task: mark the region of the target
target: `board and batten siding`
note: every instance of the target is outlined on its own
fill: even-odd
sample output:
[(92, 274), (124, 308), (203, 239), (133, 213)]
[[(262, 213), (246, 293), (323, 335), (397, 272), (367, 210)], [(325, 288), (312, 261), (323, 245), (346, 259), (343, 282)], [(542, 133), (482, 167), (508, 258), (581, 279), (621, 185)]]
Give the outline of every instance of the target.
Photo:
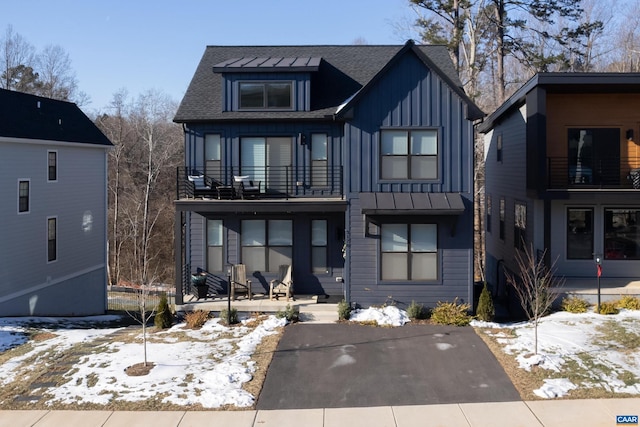
[[(106, 147), (78, 144), (17, 142), (0, 142), (0, 196), (6, 201), (0, 208), (2, 220), (0, 239), (6, 244), (0, 245), (0, 315), (83, 315), (104, 313), (106, 309), (106, 200)], [(47, 218), (57, 218), (57, 259), (49, 263), (47, 258)], [(18, 180), (30, 180), (30, 193), (29, 212), (18, 214)], [(47, 151), (57, 151), (57, 181), (48, 182)]]
[[(402, 307), (414, 301), (433, 307), (440, 301), (452, 301), (457, 297), (462, 301), (472, 303), (473, 273), (473, 123), (466, 119), (466, 104), (435, 72), (427, 68), (413, 53), (401, 57), (359, 101), (354, 107), (353, 119), (349, 119), (345, 125), (345, 173), (347, 197), (349, 201), (348, 222), (348, 284), (350, 301), (365, 306), (382, 303), (391, 300)], [(452, 192), (461, 193), (467, 210), (459, 216), (453, 234), (450, 222), (440, 217), (398, 217), (398, 222), (429, 222), (438, 224), (439, 275), (437, 283), (381, 283), (380, 278), (379, 238), (365, 235), (365, 217), (361, 212), (359, 196), (363, 192)], [(408, 129), (433, 128), (439, 131), (438, 157), (439, 177), (435, 180), (384, 180), (380, 178), (380, 131), (393, 128)], [(384, 221), (393, 222), (388, 216)]]

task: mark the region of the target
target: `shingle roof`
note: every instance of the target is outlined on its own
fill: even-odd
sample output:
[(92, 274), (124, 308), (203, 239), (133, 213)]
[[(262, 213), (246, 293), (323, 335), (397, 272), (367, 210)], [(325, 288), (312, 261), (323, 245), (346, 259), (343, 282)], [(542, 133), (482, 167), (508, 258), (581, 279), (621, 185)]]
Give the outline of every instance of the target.
[(0, 137), (8, 137), (92, 144), (106, 146), (113, 145), (109, 140), (85, 114), (80, 110), (76, 104), (9, 90), (0, 89)]
[[(205, 51), (174, 119), (177, 122), (192, 122), (216, 120), (276, 119), (321, 119), (335, 114), (339, 106), (370, 82), (389, 62), (399, 52), (408, 45), (310, 45), (308, 46), (208, 46)], [(223, 76), (213, 71), (213, 67), (233, 58), (279, 58), (288, 58), (299, 57), (322, 58), (317, 74), (313, 81), (311, 111), (301, 112), (247, 112), (231, 111), (223, 112), (222, 86)], [(436, 71), (460, 94), (464, 94), (462, 86), (445, 46), (420, 45), (415, 47), (427, 57), (437, 69)]]

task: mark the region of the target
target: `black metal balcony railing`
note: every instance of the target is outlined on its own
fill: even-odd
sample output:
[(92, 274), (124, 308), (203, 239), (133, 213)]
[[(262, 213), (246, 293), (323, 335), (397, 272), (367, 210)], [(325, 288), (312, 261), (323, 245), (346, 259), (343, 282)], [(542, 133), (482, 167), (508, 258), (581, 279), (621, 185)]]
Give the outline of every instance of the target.
[(548, 188), (553, 189), (585, 188), (604, 189), (640, 189), (640, 159), (632, 158), (613, 158), (591, 159), (577, 163), (575, 158), (571, 159), (564, 157), (553, 157), (547, 159), (547, 166)]
[(343, 171), (342, 166), (328, 167), (302, 167), (282, 166), (213, 168), (181, 166), (177, 170), (177, 199), (200, 197), (219, 199), (228, 199), (243, 198), (243, 188), (250, 180), (252, 187), (259, 187), (251, 193), (252, 198), (264, 199), (281, 198), (314, 197), (343, 197)]

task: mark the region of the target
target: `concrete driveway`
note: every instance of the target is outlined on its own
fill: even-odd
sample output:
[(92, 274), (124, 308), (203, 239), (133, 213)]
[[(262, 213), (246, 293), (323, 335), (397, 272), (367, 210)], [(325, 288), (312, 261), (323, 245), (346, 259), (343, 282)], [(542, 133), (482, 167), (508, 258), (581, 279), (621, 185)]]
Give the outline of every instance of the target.
[(275, 353), (257, 403), (258, 410), (283, 409), (332, 408), (375, 406), (520, 401), (520, 396), (491, 352), (470, 327), (455, 327), (431, 325), (407, 325), (395, 328), (373, 327), (354, 324), (301, 324), (287, 326)]

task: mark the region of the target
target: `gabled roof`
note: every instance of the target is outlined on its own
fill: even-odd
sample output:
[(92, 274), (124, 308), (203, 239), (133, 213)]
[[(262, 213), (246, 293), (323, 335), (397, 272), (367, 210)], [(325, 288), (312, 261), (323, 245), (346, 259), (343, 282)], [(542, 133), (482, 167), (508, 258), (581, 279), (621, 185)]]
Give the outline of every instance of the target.
[[(411, 49), (460, 96), (467, 102), (472, 116), (483, 114), (466, 96), (447, 50), (444, 46), (424, 45), (416, 45), (410, 41), (403, 45), (336, 45), (282, 46), (208, 46), (205, 51), (174, 119), (177, 122), (196, 122), (216, 120), (234, 120), (279, 119), (283, 120), (300, 119), (325, 119), (333, 116), (338, 112), (338, 108), (351, 98), (350, 102), (357, 102), (358, 91), (366, 90), (367, 86), (374, 83), (394, 59)], [(311, 111), (274, 112), (270, 111), (223, 111), (223, 88), (222, 65), (227, 61), (242, 58), (322, 58), (316, 71), (312, 75)]]
[(537, 87), (544, 88), (547, 93), (640, 93), (640, 73), (538, 73), (521, 87), (478, 126), (478, 132), (487, 133), (511, 111), (525, 104), (527, 94)]
[(9, 90), (0, 89), (0, 137), (4, 137), (79, 143), (112, 146), (111, 142), (85, 114), (80, 110), (76, 104)]

